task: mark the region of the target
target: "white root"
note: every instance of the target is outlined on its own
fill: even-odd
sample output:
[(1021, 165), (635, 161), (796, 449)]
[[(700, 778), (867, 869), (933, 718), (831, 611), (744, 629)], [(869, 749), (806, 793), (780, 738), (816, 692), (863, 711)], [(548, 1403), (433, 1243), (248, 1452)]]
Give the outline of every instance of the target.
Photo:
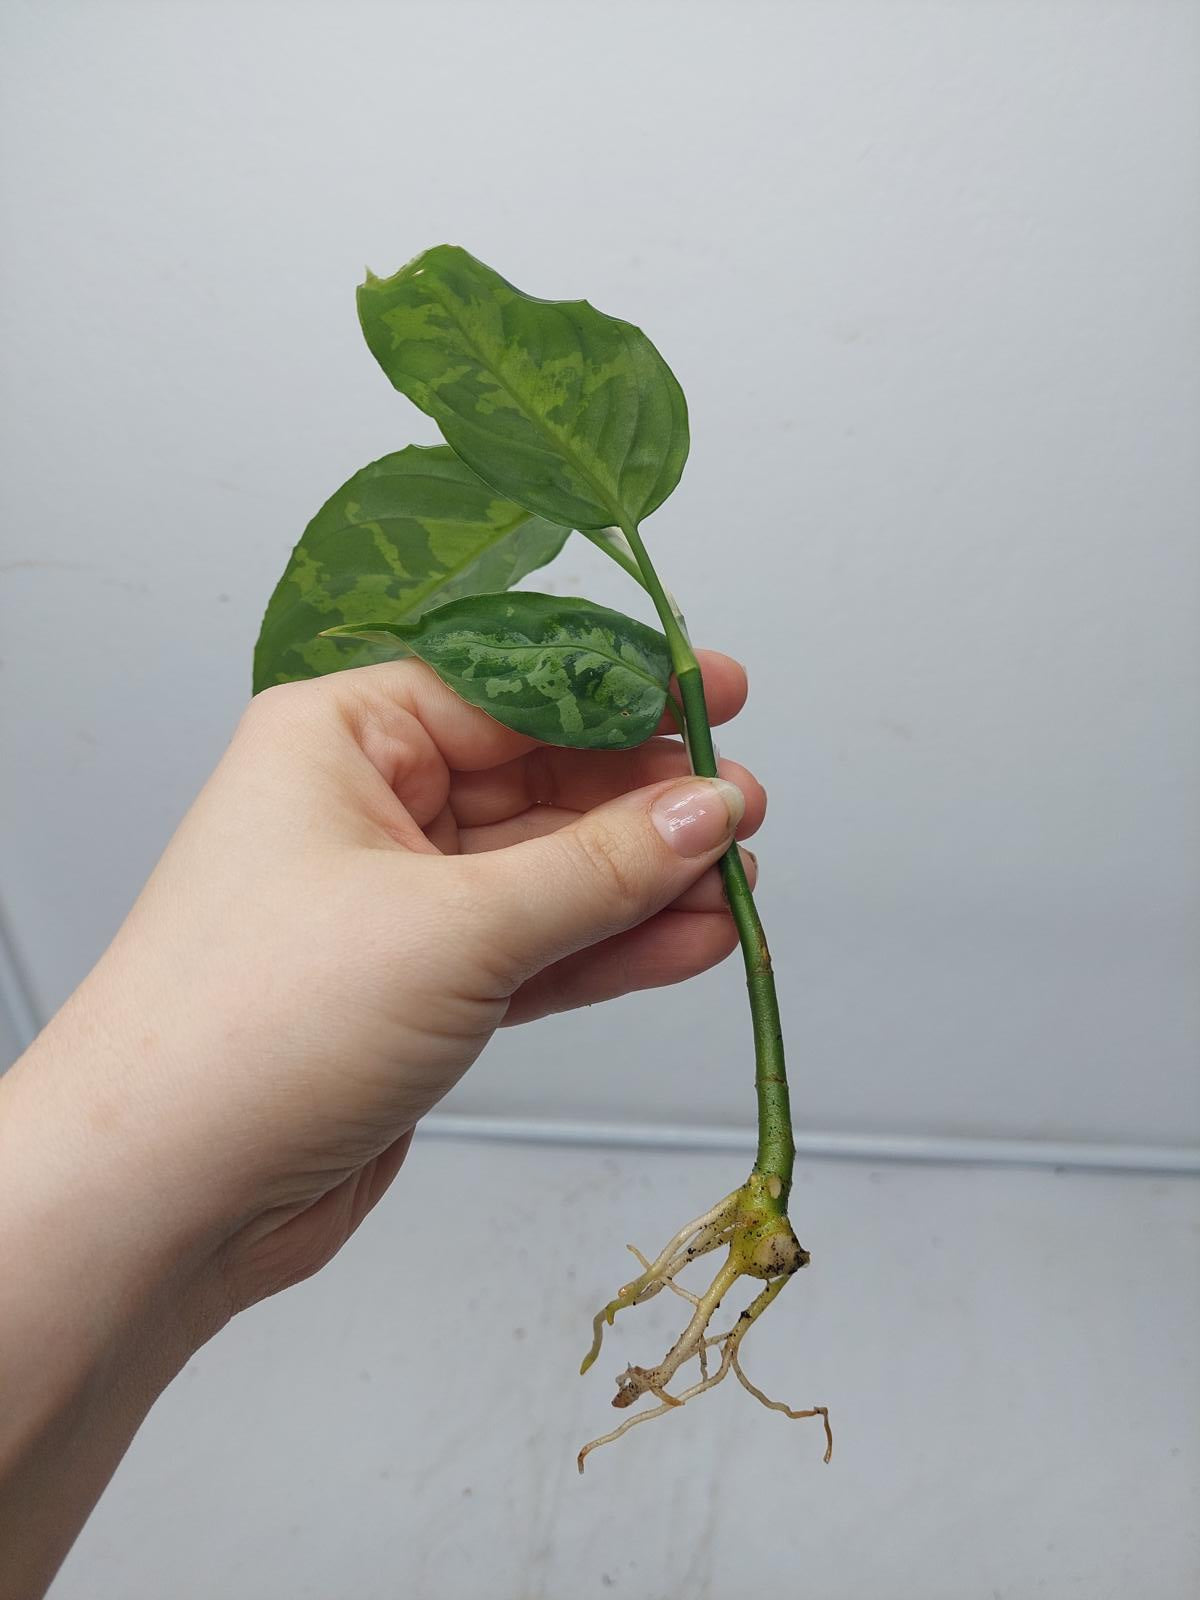
[[(643, 1393), (651, 1393), (660, 1403), (625, 1419), (617, 1428), (585, 1445), (577, 1456), (578, 1471), (583, 1472), (587, 1455), (600, 1446), (616, 1441), (633, 1427), (684, 1406), (691, 1399), (721, 1383), (732, 1369), (741, 1383), (763, 1405), (796, 1420), (820, 1416), (823, 1420), (827, 1444), (824, 1461), (831, 1461), (832, 1437), (827, 1408), (820, 1406), (798, 1411), (768, 1397), (746, 1378), (738, 1357), (739, 1346), (750, 1328), (783, 1289), (791, 1274), (786, 1274), (769, 1281), (729, 1330), (718, 1336), (706, 1335), (707, 1324), (729, 1286), (741, 1274), (734, 1264), (726, 1263), (703, 1298), (684, 1294), (697, 1308), (688, 1326), (660, 1366), (652, 1371), (630, 1368), (618, 1380), (617, 1406), (633, 1403)], [(665, 1387), (679, 1367), (694, 1355), (699, 1359), (701, 1379), (677, 1395), (671, 1395)], [(721, 1361), (715, 1373), (708, 1373), (707, 1350), (721, 1347)]]
[[(600, 1351), (605, 1324), (611, 1325), (618, 1310), (649, 1300), (672, 1282), (675, 1275), (690, 1262), (728, 1242), (736, 1217), (740, 1191), (735, 1191), (706, 1213), (690, 1222), (675, 1235), (652, 1263), (647, 1264), (642, 1274), (622, 1287), (615, 1298), (593, 1318), (593, 1343), (581, 1366), (581, 1372), (587, 1372)], [(646, 1260), (639, 1251), (633, 1250), (640, 1262)]]
[(827, 1407), (819, 1406), (803, 1409), (792, 1409), (783, 1402), (770, 1399), (749, 1380), (742, 1367), (735, 1350), (732, 1362), (733, 1370), (744, 1388), (766, 1407), (778, 1411), (793, 1420), (801, 1420), (820, 1416), (823, 1421), (826, 1440), (826, 1449), (823, 1459), (827, 1464), (831, 1461), (833, 1448), (832, 1432)]
[[(663, 1285), (680, 1297), (694, 1305), (699, 1305), (700, 1301), (698, 1296), (668, 1277), (663, 1279)], [(635, 1246), (631, 1244), (626, 1247), (635, 1257), (647, 1272), (652, 1271), (650, 1260)]]

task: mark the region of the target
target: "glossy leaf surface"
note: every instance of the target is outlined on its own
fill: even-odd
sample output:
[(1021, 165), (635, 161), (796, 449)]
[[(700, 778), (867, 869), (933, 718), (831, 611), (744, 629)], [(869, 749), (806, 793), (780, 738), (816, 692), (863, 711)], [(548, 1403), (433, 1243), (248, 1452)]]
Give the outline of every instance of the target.
[(623, 748), (640, 743), (655, 731), (663, 712), (671, 666), (665, 638), (647, 625), (587, 601), (527, 592), (466, 597), (426, 613), (417, 623), (381, 628), (364, 625), (349, 631), (383, 643), (395, 638), (430, 665), (456, 693), (507, 726), (550, 744), (580, 748)]
[(358, 292), (359, 317), (369, 346), (392, 383), (436, 420), (449, 444), (479, 475), (508, 497), (561, 525), (587, 530), (640, 521), (666, 499), (679, 480), (688, 451), (687, 409), (679, 384), (649, 339), (638, 328), (596, 310), (585, 301), (549, 301), (529, 297), (459, 247), (444, 245), (428, 250), (389, 279), (370, 276)]
[(357, 473), (328, 500), (305, 530), (268, 604), (254, 658), (254, 690), (407, 654), (396, 638), (385, 643), (319, 638), (332, 625), (368, 621), (410, 622), (429, 609), (464, 594), (503, 589), (554, 558), (568, 534), (489, 489), (447, 446), (427, 448), (412, 446), (374, 462)]

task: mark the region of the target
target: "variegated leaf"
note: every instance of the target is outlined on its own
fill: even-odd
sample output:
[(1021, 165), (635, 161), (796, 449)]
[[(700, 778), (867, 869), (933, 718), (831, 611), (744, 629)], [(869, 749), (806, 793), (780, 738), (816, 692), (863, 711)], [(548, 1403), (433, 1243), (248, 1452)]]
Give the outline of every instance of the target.
[(413, 624), (351, 626), (338, 632), (383, 643), (396, 639), (429, 664), (455, 692), (505, 725), (549, 744), (579, 748), (623, 748), (639, 744), (654, 732), (663, 713), (671, 665), (665, 637), (640, 622), (591, 602), (525, 592), (465, 597), (428, 612)]
[(665, 500), (679, 480), (688, 451), (687, 409), (679, 384), (656, 349), (638, 328), (597, 311), (585, 301), (548, 301), (527, 296), (461, 248), (444, 245), (427, 250), (389, 279), (370, 276), (358, 292), (359, 317), (369, 346), (392, 383), (436, 420), (449, 444), (479, 475), (505, 495), (559, 525), (589, 530), (637, 523)]
[(335, 624), (371, 620), (410, 622), (427, 610), (463, 594), (504, 589), (555, 557), (568, 533), (489, 489), (448, 447), (409, 447), (362, 468), (328, 500), (305, 530), (268, 604), (254, 658), (254, 689), (405, 655), (407, 650), (394, 638), (385, 644), (318, 637)]

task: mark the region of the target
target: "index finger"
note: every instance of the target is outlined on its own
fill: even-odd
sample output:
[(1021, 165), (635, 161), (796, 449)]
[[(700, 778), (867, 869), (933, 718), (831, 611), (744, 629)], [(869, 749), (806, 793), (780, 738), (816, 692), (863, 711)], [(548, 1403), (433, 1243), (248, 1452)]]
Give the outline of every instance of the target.
[[(748, 694), (748, 682), (745, 668), (735, 659), (716, 651), (696, 650), (696, 656), (701, 669), (710, 723), (715, 725), (729, 721), (743, 708)], [(678, 734), (679, 730), (669, 704), (657, 731), (661, 734)], [(670, 693), (678, 698), (676, 679), (672, 675)]]
[[(539, 746), (540, 741), (503, 726), (483, 711), (460, 699), (427, 667), (413, 659), (350, 670), (323, 680), (357, 713), (360, 735), (369, 727), (372, 734), (369, 753), (390, 781), (390, 747), (411, 735), (411, 718), (416, 718), (451, 771), (476, 772), (508, 762)], [(696, 656), (701, 668), (711, 723), (723, 723), (734, 717), (746, 702), (747, 677), (740, 663), (717, 651), (699, 651)], [(678, 732), (669, 710), (660, 722), (660, 733)]]

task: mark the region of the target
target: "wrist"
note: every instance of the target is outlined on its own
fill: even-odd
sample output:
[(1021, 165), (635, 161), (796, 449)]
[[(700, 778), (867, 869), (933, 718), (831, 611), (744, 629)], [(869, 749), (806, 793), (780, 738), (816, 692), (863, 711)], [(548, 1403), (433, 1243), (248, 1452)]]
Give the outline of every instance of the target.
[(204, 1247), (171, 1228), (169, 1207), (156, 1212), (133, 1173), (136, 1162), (115, 1131), (98, 1120), (106, 1069), (98, 1037), (85, 1041), (81, 1016), (64, 1014), (0, 1082), (0, 1394), (0, 1539), (14, 1596), (41, 1595), (157, 1396), (223, 1319), (208, 1288)]
[(80, 990), (0, 1083), (0, 1320), (4, 1331), (0, 1362), (10, 1362), (26, 1352), (32, 1371), (17, 1389), (0, 1373), (4, 1392), (25, 1394), (32, 1408), (49, 1403), (128, 1350), (152, 1342), (163, 1385), (225, 1319), (209, 1290), (215, 1242), (171, 1196), (168, 1148), (151, 1151), (139, 1107), (125, 1105), (126, 1090), (119, 1080), (119, 1047), (87, 993)]

